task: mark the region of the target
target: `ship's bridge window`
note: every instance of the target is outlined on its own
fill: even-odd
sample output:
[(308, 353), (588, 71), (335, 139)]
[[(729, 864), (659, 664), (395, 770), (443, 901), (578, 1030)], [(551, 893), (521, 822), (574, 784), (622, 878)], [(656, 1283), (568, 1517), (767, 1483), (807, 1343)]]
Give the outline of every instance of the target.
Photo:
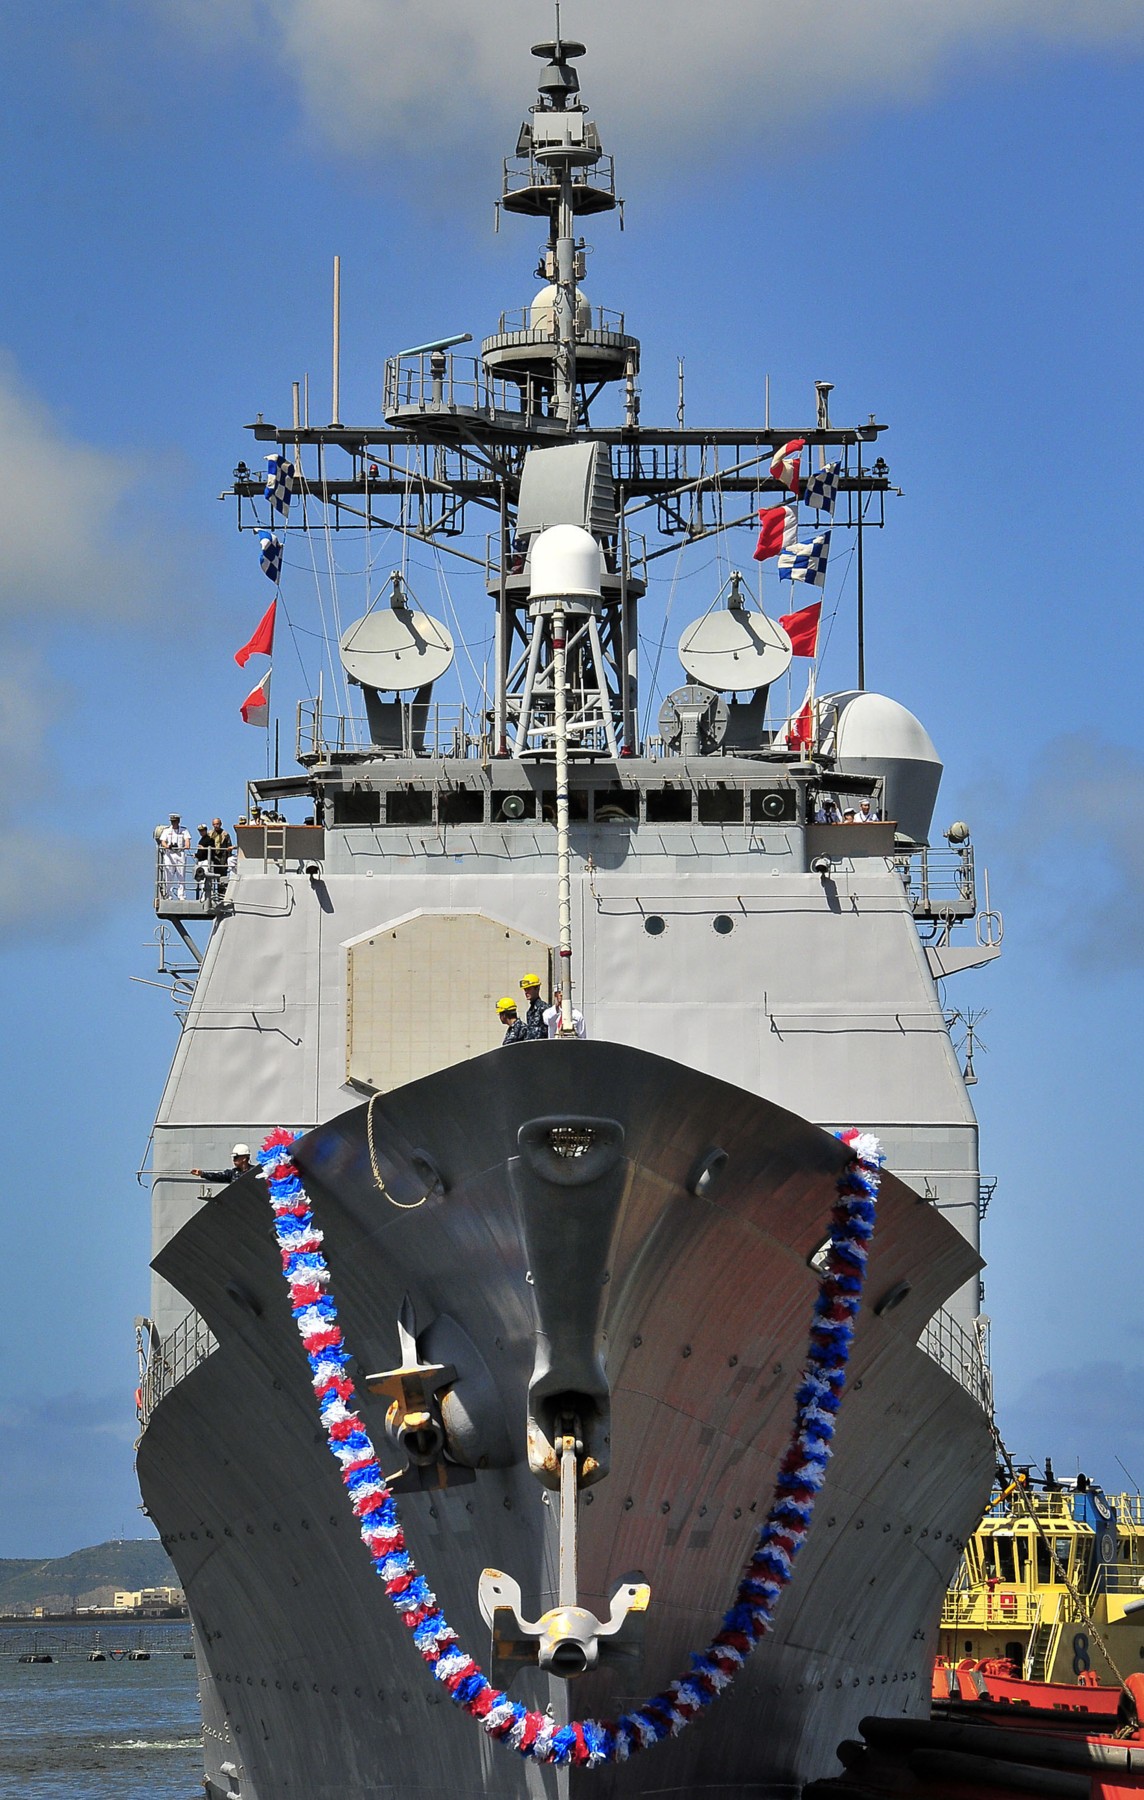
[(440, 824), (481, 824), (484, 818), (484, 793), (483, 789), (457, 788), (441, 793), (438, 804), (438, 816)]
[(646, 816), (649, 823), (690, 823), (692, 815), (692, 792), (690, 788), (667, 785), (661, 788), (648, 788), (646, 795)]
[(345, 826), (378, 825), (381, 815), (381, 795), (375, 790), (356, 786), (334, 796), (334, 824)]
[(1039, 1585), (1064, 1585), (1064, 1576), (1057, 1568), (1058, 1563), (1066, 1575), (1069, 1571), (1071, 1540), (1067, 1538), (1059, 1538), (1051, 1543), (1038, 1536), (1035, 1540), (1037, 1579)]
[(594, 796), (593, 813), (594, 821), (601, 824), (637, 822), (638, 818), (638, 791), (614, 784), (596, 790)]
[(700, 823), (725, 824), (742, 823), (744, 818), (744, 790), (734, 787), (700, 788), (698, 795), (698, 818)]
[(387, 824), (410, 826), (432, 825), (433, 819), (433, 792), (427, 788), (401, 788), (389, 791), (385, 797), (385, 819)]
[[(586, 823), (588, 819), (588, 793), (586, 789), (571, 788), (569, 794), (569, 815), (571, 824)], [(545, 789), (540, 796), (542, 821), (552, 824), (556, 824), (556, 797), (554, 789)]]
[(1022, 1581), (1023, 1558), (1020, 1553), (1017, 1541), (1010, 1535), (995, 1534), (992, 1543), (995, 1573), (1003, 1583), (1015, 1585)]
[[(1067, 1537), (1055, 1539), (1054, 1546), (1056, 1560), (1062, 1567), (1068, 1575), (1072, 1575), (1071, 1557), (1075, 1541)], [(1062, 1578), (1054, 1572), (1054, 1580), (1060, 1582)]]

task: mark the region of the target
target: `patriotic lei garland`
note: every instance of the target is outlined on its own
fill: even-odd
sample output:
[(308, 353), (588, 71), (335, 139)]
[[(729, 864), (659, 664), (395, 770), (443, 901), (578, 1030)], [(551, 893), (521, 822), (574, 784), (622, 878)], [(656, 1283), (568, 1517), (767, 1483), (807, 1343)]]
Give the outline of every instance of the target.
[(808, 1532), (816, 1494), (824, 1483), (873, 1230), (883, 1154), (877, 1138), (851, 1130), (837, 1133), (855, 1157), (838, 1178), (828, 1256), (813, 1311), (806, 1365), (797, 1391), (794, 1429), (777, 1477), (774, 1498), (721, 1629), (705, 1649), (691, 1657), (688, 1673), (616, 1721), (578, 1720), (559, 1727), (549, 1715), (522, 1706), (494, 1687), (461, 1645), (407, 1549), (400, 1518), (363, 1419), (354, 1409), (356, 1393), (346, 1368), (350, 1360), (329, 1288), (330, 1275), (311, 1205), (290, 1154), (298, 1134), (279, 1129), (268, 1135), (258, 1157), (266, 1176), (293, 1316), (308, 1356), (322, 1423), (376, 1571), (426, 1665), (457, 1705), (479, 1721), (488, 1735), (536, 1762), (593, 1767), (627, 1757), (681, 1731), (731, 1683), (772, 1621), (773, 1611)]

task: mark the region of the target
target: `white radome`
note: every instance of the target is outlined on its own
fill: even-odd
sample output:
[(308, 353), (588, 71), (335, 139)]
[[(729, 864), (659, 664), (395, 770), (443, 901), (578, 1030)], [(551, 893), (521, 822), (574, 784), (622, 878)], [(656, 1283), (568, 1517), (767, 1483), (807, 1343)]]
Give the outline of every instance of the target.
[(530, 553), (531, 584), (530, 595), (533, 601), (565, 598), (600, 599), (602, 555), (598, 544), (589, 532), (575, 525), (559, 524), (540, 532), (532, 542)]
[[(552, 334), (555, 330), (555, 313), (558, 288), (553, 283), (539, 290), (531, 304), (529, 314), (529, 326), (532, 331)], [(591, 328), (592, 307), (590, 302), (583, 292), (578, 290), (575, 320), (576, 335), (582, 335)]]

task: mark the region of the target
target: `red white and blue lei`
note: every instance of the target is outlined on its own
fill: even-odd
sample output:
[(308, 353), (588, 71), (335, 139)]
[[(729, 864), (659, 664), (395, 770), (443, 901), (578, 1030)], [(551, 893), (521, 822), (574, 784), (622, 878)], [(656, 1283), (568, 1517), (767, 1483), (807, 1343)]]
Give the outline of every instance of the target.
[(458, 1706), (478, 1720), (490, 1737), (539, 1762), (590, 1767), (621, 1760), (681, 1731), (731, 1683), (772, 1621), (774, 1608), (792, 1573), (792, 1564), (807, 1537), (816, 1496), (824, 1483), (874, 1226), (883, 1152), (876, 1138), (851, 1129), (837, 1134), (855, 1158), (838, 1177), (828, 1254), (814, 1305), (806, 1363), (797, 1392), (794, 1428), (777, 1477), (774, 1496), (730, 1608), (712, 1642), (691, 1657), (689, 1670), (660, 1693), (613, 1721), (577, 1720), (561, 1726), (547, 1714), (526, 1708), (493, 1686), (458, 1640), (407, 1548), (398, 1510), (360, 1413), (322, 1247), (323, 1238), (291, 1153), (297, 1135), (281, 1129), (269, 1134), (258, 1156), (266, 1177), (293, 1315), (309, 1360), (321, 1420), (376, 1572), (426, 1665)]

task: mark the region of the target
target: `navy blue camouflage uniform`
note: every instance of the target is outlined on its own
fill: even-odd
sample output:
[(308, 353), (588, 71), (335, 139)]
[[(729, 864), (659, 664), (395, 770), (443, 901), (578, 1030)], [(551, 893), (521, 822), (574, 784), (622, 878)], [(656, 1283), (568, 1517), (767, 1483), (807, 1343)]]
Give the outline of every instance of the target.
[(518, 1018), (514, 1018), (509, 1024), (502, 1042), (502, 1046), (518, 1042), (528, 1041), (530, 1033), (525, 1023)]
[(525, 1017), (524, 1024), (525, 1034), (530, 1041), (547, 1040), (548, 1033), (544, 1018), (548, 1003), (538, 996), (529, 1004)]

